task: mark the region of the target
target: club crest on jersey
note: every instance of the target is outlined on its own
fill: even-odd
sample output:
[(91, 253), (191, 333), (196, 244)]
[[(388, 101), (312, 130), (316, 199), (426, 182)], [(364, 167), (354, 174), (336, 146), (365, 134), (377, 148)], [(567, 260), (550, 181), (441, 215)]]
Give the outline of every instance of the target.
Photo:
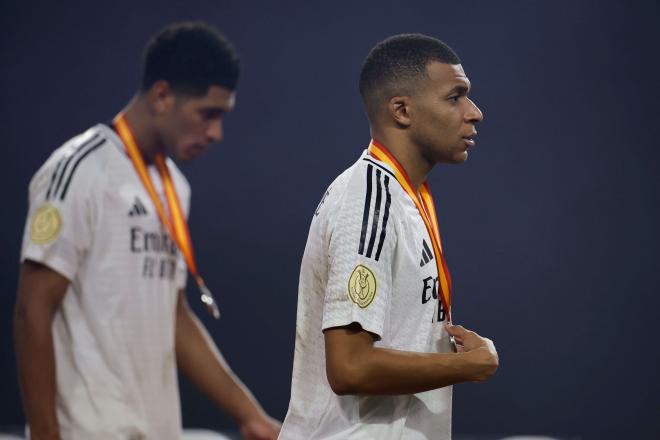
[(377, 286), (375, 275), (370, 269), (360, 264), (356, 266), (351, 275), (348, 282), (348, 292), (351, 300), (361, 308), (365, 308), (369, 306), (375, 297)]
[(49, 204), (45, 204), (38, 209), (35, 213), (30, 224), (30, 238), (33, 243), (38, 244), (47, 244), (57, 237), (61, 229), (62, 223), (61, 217), (57, 208)]

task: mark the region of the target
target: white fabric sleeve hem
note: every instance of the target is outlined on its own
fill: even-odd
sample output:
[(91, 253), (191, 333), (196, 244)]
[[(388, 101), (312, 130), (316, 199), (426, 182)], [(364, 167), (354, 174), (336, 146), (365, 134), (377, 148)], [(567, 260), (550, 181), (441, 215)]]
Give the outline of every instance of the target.
[(42, 250), (33, 247), (25, 250), (22, 254), (20, 260), (21, 264), (27, 260), (33, 261), (44, 265), (48, 267), (66, 278), (70, 281), (72, 281), (76, 273), (76, 267), (57, 255), (45, 255), (46, 253)]
[(362, 329), (366, 331), (375, 335), (378, 340), (382, 339), (383, 328), (382, 323), (377, 323), (369, 322), (365, 320), (354, 317), (350, 318), (341, 318), (333, 317), (335, 318), (324, 319), (322, 323), (322, 331), (324, 331), (331, 328), (348, 326), (354, 323), (359, 324)]

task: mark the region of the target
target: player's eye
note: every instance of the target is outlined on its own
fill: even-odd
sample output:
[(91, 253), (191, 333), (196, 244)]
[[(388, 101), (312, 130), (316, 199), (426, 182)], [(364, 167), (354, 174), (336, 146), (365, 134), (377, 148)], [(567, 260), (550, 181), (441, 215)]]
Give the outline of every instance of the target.
[(460, 97), (460, 95), (454, 95), (447, 98), (453, 103), (457, 103), (459, 101)]
[(217, 119), (221, 117), (223, 113), (221, 110), (202, 110), (200, 112), (202, 119), (207, 120), (207, 121)]

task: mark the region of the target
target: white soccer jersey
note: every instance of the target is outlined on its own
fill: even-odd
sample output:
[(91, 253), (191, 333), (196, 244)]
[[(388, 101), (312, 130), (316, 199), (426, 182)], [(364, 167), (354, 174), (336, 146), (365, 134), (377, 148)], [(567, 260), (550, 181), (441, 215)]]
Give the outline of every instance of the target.
[[(70, 285), (53, 323), (57, 384), (57, 414), (62, 438), (74, 440), (117, 439), (179, 439), (181, 429), (180, 409), (175, 354), (175, 321), (177, 290), (185, 286), (186, 266), (176, 246), (162, 226), (152, 202), (115, 132), (106, 125), (99, 124), (72, 139), (56, 150), (31, 180), (29, 192), (29, 210), (23, 241), (21, 261), (28, 259), (42, 263), (69, 279)], [(189, 211), (190, 188), (188, 182), (169, 158), (167, 162), (185, 214)], [(162, 182), (153, 164), (149, 169), (157, 192), (164, 202)]]
[(451, 352), (449, 337), (443, 325), (444, 315), (437, 296), (438, 274), (427, 229), (413, 202), (397, 181), (388, 165), (376, 160), (365, 151), (357, 162), (337, 178), (328, 189), (314, 214), (302, 262), (299, 284), (296, 337), (290, 406), (279, 438), (289, 440), (310, 439), (427, 439), (442, 440), (451, 438), (451, 386), (413, 395), (381, 396), (335, 395), (326, 378), (323, 330), (356, 323), (379, 338), (375, 346), (414, 352)]

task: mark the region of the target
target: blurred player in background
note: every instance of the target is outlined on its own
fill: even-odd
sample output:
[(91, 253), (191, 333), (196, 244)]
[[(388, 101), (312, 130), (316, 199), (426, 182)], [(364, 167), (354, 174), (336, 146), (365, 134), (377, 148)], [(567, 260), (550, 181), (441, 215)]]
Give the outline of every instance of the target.
[(187, 304), (184, 292), (188, 268), (202, 289), (209, 308), (215, 304), (197, 272), (186, 224), (190, 195), (189, 184), (169, 156), (179, 160), (193, 159), (222, 137), (222, 117), (233, 109), (240, 62), (231, 44), (213, 28), (203, 23), (181, 23), (168, 26), (151, 40), (145, 50), (141, 89), (112, 123), (97, 124), (58, 148), (32, 178), (29, 189), (29, 211), (23, 240), (15, 324), (15, 338), (23, 405), (32, 439), (178, 439), (182, 435), (177, 367), (219, 406), (235, 419), (245, 439), (276, 439), (280, 425), (267, 415), (243, 383), (235, 376)]

